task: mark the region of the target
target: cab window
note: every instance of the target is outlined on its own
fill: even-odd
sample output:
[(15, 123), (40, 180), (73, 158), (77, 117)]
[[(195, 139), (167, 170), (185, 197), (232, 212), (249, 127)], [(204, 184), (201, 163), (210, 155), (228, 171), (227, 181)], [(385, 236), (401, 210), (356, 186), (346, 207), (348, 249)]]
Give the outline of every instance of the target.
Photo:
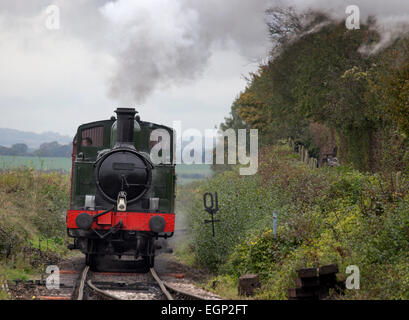
[(81, 146), (84, 147), (103, 147), (104, 129), (103, 125), (98, 127), (95, 127), (87, 129), (82, 130), (82, 135)]

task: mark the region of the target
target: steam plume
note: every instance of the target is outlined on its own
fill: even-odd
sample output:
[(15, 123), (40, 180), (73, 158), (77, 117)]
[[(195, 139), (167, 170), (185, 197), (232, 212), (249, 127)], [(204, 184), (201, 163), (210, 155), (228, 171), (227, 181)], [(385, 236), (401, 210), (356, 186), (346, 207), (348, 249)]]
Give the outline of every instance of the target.
[[(235, 50), (250, 60), (260, 60), (265, 57), (269, 49), (267, 29), (265, 23), (265, 10), (272, 6), (293, 7), (299, 14), (308, 10), (319, 11), (328, 14), (335, 22), (346, 18), (345, 8), (352, 3), (342, 0), (271, 0), (247, 0), (243, 1), (231, 0), (170, 0), (141, 0), (137, 1), (127, 0), (118, 0), (104, 5), (100, 10), (110, 26), (111, 36), (116, 39), (115, 43), (117, 62), (117, 72), (111, 80), (111, 88), (110, 93), (112, 97), (141, 102), (154, 90), (164, 88), (170, 85), (179, 85), (192, 81), (201, 75), (212, 53), (217, 49)], [(399, 0), (356, 0), (354, 4), (359, 6), (361, 13), (361, 22), (365, 23), (368, 17), (376, 15), (377, 21), (376, 27), (382, 36), (380, 42), (372, 48), (362, 47), (362, 53), (374, 53), (388, 45), (403, 33), (408, 31), (409, 4)]]

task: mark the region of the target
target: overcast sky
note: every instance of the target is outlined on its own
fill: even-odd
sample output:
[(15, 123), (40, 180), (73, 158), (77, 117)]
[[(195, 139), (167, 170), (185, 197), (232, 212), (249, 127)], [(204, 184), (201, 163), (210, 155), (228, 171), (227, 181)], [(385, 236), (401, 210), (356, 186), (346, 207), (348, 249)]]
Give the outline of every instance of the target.
[[(173, 0), (129, 0), (109, 1), (99, 0), (52, 1), (34, 0), (1, 0), (0, 8), (0, 126), (35, 132), (52, 131), (72, 135), (79, 124), (110, 117), (116, 107), (136, 107), (140, 112), (142, 119), (169, 125), (178, 120), (182, 121), (183, 128), (195, 128), (202, 130), (218, 125), (229, 112), (231, 104), (235, 97), (245, 86), (243, 76), (257, 68), (257, 63), (267, 55), (269, 44), (265, 28), (263, 13), (267, 0), (255, 5), (249, 0), (237, 6), (231, 6), (236, 1), (225, 1), (222, 6), (217, 0), (197, 1)], [(46, 28), (46, 23), (50, 17), (45, 10), (51, 4), (57, 5), (60, 10), (60, 30), (50, 30)], [(246, 20), (241, 20), (245, 12), (249, 13)]]
[[(294, 0), (82, 0), (0, 0), (0, 126), (35, 132), (54, 131), (72, 136), (79, 124), (110, 117), (116, 107), (135, 107), (145, 120), (170, 125), (175, 121), (182, 121), (183, 129), (192, 128), (203, 130), (219, 124), (229, 112), (234, 99), (245, 86), (244, 76), (257, 69), (258, 63), (267, 56), (270, 47), (263, 12), (270, 4), (293, 5), (300, 9), (312, 8), (324, 10), (341, 18), (345, 18), (345, 8), (351, 1)], [(385, 15), (385, 23), (393, 24), (397, 21), (408, 21), (408, 0), (356, 0), (365, 18), (369, 14)], [(49, 5), (57, 5), (60, 15), (60, 29), (48, 30), (46, 24), (50, 17), (45, 10)]]

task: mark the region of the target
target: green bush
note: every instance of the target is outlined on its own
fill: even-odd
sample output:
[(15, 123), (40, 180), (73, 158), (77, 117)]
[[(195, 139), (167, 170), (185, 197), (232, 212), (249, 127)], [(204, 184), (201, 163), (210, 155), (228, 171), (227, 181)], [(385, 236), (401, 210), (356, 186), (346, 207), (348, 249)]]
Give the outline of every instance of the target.
[[(289, 147), (279, 146), (261, 150), (259, 174), (249, 177), (239, 176), (237, 169), (220, 174), (194, 187), (192, 193), (189, 220), (193, 251), (198, 263), (222, 275), (228, 275), (236, 279), (244, 273), (259, 273), (263, 287), (258, 297), (270, 299), (286, 299), (286, 289), (295, 286), (296, 268), (315, 267), (327, 264), (337, 263), (340, 269), (339, 278), (344, 281), (347, 276), (345, 270), (348, 265), (358, 265), (361, 273), (361, 291), (347, 291), (345, 298), (384, 299), (396, 299), (409, 298), (407, 286), (409, 265), (408, 255), (409, 249), (409, 178), (403, 174), (376, 174), (362, 173), (349, 167), (310, 169), (296, 159)], [(212, 237), (210, 226), (203, 223), (207, 216), (203, 209), (202, 193), (218, 191), (220, 211), (216, 217), (222, 221), (216, 225), (216, 236)], [(274, 239), (272, 229), (274, 211), (278, 212), (278, 238)]]
[[(191, 214), (188, 218), (189, 227), (193, 236), (193, 243), (198, 262), (212, 270), (217, 270), (218, 267), (226, 261), (229, 255), (238, 243), (249, 236), (253, 231), (265, 226), (271, 226), (273, 222), (273, 214), (275, 198), (270, 192), (270, 190), (258, 188), (259, 182), (257, 176), (249, 177), (240, 177), (236, 171), (227, 171), (213, 179), (208, 180), (193, 191), (194, 200), (190, 210)], [(212, 236), (212, 232), (211, 225), (205, 225), (204, 220), (209, 219), (210, 215), (204, 211), (203, 202), (203, 194), (207, 192), (213, 192), (218, 191), (219, 211), (215, 217), (221, 221), (215, 225), (215, 237)]]
[[(66, 237), (65, 214), (69, 204), (69, 176), (55, 173), (38, 172), (30, 168), (23, 168), (14, 170), (0, 172), (0, 279), (12, 280), (16, 278), (25, 278), (27, 274), (45, 265), (54, 263), (68, 252), (65, 241)], [(41, 237), (41, 257), (39, 245)], [(8, 297), (0, 294), (0, 299)]]

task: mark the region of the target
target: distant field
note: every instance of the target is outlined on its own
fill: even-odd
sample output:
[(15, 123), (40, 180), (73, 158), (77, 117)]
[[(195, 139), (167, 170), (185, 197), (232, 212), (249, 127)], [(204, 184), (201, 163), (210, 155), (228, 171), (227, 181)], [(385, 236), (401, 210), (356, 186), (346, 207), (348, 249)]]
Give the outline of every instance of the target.
[(29, 167), (33, 168), (37, 170), (48, 171), (60, 171), (69, 172), (71, 169), (71, 158), (44, 158), (34, 157), (12, 156), (0, 156), (0, 169), (13, 169), (21, 167)]
[(177, 165), (176, 167), (177, 181), (178, 184), (186, 184), (194, 181), (197, 180), (205, 179), (206, 177), (210, 177), (212, 174), (211, 166), (209, 165)]
[[(25, 166), (35, 168), (36, 170), (49, 171), (56, 171), (69, 172), (71, 169), (71, 158), (45, 158), (33, 157), (11, 156), (0, 156), (0, 170), (9, 169), (13, 169)], [(176, 173), (178, 177), (178, 184), (185, 184), (197, 180), (204, 179), (212, 175), (212, 171), (210, 165), (176, 165)]]

